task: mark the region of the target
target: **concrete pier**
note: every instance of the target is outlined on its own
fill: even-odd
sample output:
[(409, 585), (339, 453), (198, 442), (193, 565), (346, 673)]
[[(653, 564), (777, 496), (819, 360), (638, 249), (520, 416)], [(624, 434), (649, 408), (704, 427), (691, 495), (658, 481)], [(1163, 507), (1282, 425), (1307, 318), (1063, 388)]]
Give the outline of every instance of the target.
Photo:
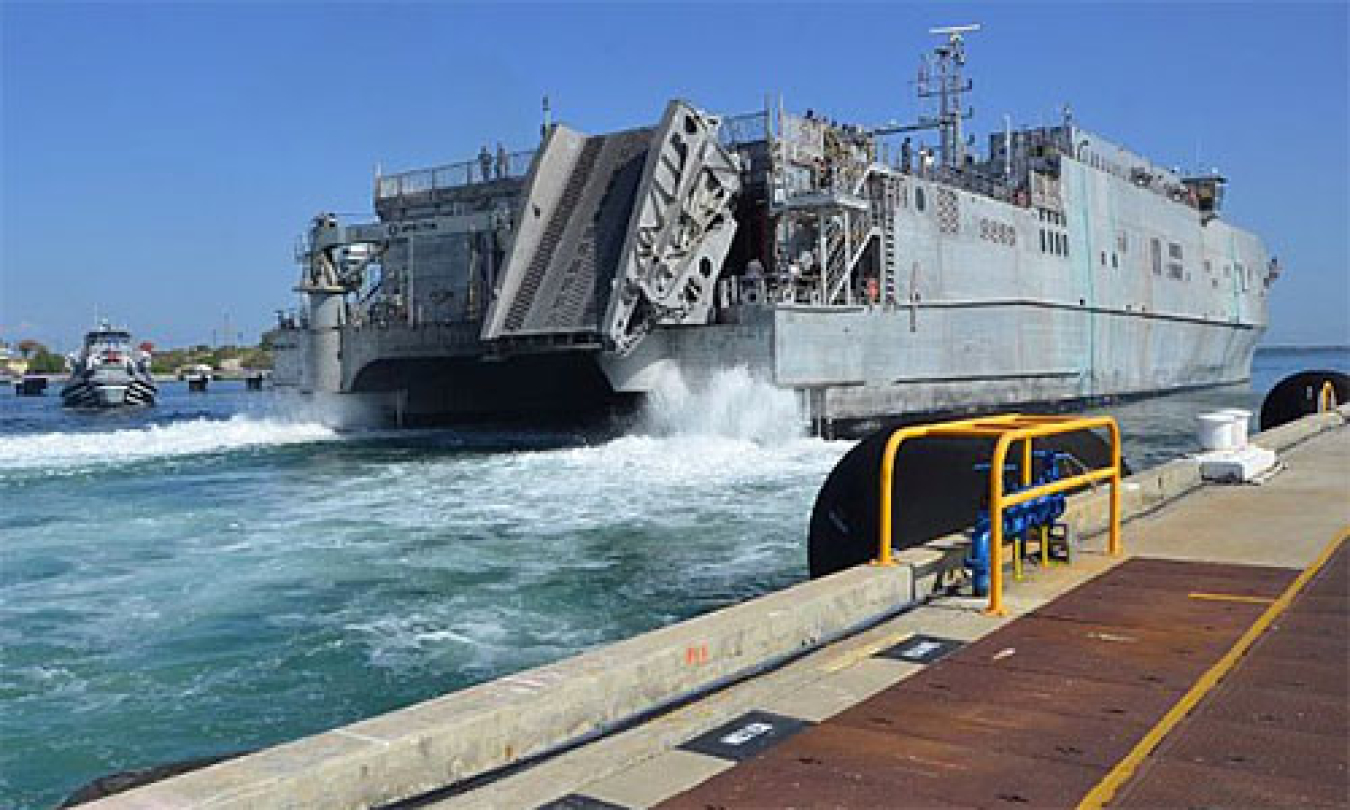
[[(1207, 655), (1163, 674), (1172, 690), (1188, 695), (1198, 673), (1231, 650), (1286, 587), (1317, 561), (1350, 523), (1350, 432), (1346, 410), (1306, 418), (1252, 439), (1281, 453), (1288, 468), (1261, 486), (1202, 486), (1196, 464), (1182, 460), (1134, 475), (1125, 482), (1125, 557), (1106, 556), (1092, 535), (1106, 524), (1105, 491), (1075, 496), (1067, 517), (1088, 544), (1071, 566), (1054, 566), (1007, 585), (1005, 618), (983, 614), (984, 600), (931, 596), (965, 553), (957, 537), (904, 552), (894, 568), (860, 567), (548, 665), (97, 802), (90, 807), (367, 807), (383, 805), (453, 807), (647, 807), (674, 799), (676, 805), (762, 806), (764, 794), (726, 792), (740, 779), (782, 751), (828, 734), (830, 723), (881, 693), (962, 665), (961, 656), (1002, 653), (979, 640), (1042, 621), (1040, 611), (1080, 586), (1122, 595), (1115, 600), (1069, 594), (1104, 627), (1140, 627), (1141, 619), (1099, 606), (1160, 599), (1159, 625), (1219, 622), (1222, 628), (1202, 637)], [(1092, 773), (1111, 773), (1159, 718), (1135, 717), (1114, 749), (1100, 751)], [(1257, 575), (1244, 600), (1194, 598), (1176, 588), (1231, 595), (1224, 583), (1242, 587), (1244, 573)], [(1064, 790), (1087, 796), (1097, 782), (1060, 762)], [(928, 702), (893, 716), (902, 733), (906, 717), (954, 711), (952, 703)], [(921, 804), (979, 804), (976, 794), (946, 795), (925, 788)], [(1149, 566), (1171, 568), (1171, 591), (1139, 580)], [(1344, 599), (1345, 565), (1338, 561), (1323, 592)], [(1168, 783), (1138, 793), (1131, 782), (1120, 797), (1172, 795)], [(1095, 679), (1080, 672), (1060, 692), (1070, 696)], [(898, 807), (905, 794), (893, 771), (889, 781)], [(832, 763), (833, 780), (853, 778), (846, 766)], [(1171, 711), (1165, 697), (1154, 696), (1158, 717)], [(1005, 654), (1014, 670), (1030, 657)], [(831, 796), (824, 783), (811, 796)], [(1337, 750), (1344, 759), (1344, 722)]]

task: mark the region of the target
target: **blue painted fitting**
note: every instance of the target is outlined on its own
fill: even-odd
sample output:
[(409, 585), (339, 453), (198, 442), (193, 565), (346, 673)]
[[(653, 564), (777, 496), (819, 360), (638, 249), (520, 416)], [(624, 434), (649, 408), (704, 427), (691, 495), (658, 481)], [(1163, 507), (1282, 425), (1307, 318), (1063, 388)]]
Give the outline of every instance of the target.
[(972, 534), (970, 553), (964, 561), (971, 574), (973, 594), (982, 597), (988, 595), (990, 584), (989, 540), (988, 522), (986, 518), (983, 529), (978, 522)]

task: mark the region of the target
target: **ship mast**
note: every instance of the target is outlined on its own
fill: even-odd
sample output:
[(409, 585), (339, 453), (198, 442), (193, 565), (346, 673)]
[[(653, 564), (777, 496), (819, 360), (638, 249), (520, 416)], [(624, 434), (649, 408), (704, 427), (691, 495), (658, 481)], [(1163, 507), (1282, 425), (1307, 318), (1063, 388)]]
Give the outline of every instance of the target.
[(942, 165), (951, 168), (959, 168), (964, 165), (964, 142), (962, 138), (962, 121), (973, 117), (973, 108), (963, 108), (962, 95), (972, 89), (973, 83), (962, 74), (965, 62), (964, 35), (981, 29), (979, 24), (930, 28), (930, 34), (947, 36), (946, 43), (935, 48), (933, 54), (925, 57), (919, 69), (917, 85), (918, 96), (923, 99), (938, 98), (938, 115), (936, 120), (929, 118), (924, 122), (938, 127), (941, 135), (940, 156)]

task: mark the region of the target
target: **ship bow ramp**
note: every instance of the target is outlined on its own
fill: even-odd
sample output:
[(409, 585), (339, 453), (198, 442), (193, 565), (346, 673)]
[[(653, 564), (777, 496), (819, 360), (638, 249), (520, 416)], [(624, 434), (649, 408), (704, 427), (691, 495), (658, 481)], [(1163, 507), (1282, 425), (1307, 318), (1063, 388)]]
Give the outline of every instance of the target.
[(711, 311), (715, 283), (735, 233), (732, 205), (740, 184), (736, 160), (717, 140), (719, 120), (680, 101), (670, 102), (659, 126), (587, 137), (562, 125), (552, 127), (527, 179), (518, 224), (501, 273), (496, 294), (484, 320), (480, 337), (505, 354), (567, 346), (600, 348), (626, 355), (654, 325), (706, 324)]

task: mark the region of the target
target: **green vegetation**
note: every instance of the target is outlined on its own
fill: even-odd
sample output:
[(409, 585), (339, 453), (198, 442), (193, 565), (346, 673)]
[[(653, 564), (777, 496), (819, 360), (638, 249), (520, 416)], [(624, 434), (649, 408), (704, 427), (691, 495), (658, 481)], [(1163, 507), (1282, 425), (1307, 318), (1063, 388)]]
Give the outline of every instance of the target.
[(156, 374), (173, 374), (181, 367), (193, 365), (207, 365), (215, 369), (220, 369), (226, 360), (238, 360), (241, 368), (256, 370), (270, 370), (273, 366), (270, 349), (263, 345), (252, 347), (229, 347), (211, 348), (204, 345), (178, 349), (158, 349), (152, 355), (152, 372)]
[[(223, 347), (213, 348), (203, 345), (177, 349), (157, 350), (152, 353), (152, 373), (165, 375), (174, 374), (180, 367), (203, 364), (217, 370), (221, 369), (228, 361), (237, 360), (240, 367), (247, 370), (272, 370), (273, 364), (270, 342), (265, 337), (261, 345), (249, 347)], [(16, 346), (19, 356), (28, 362), (28, 373), (47, 374), (58, 374), (67, 371), (66, 359), (63, 355), (52, 353), (42, 344), (34, 340), (22, 340)]]
[(38, 345), (29, 358), (28, 373), (48, 374), (61, 373), (67, 370), (65, 356), (49, 352), (44, 346)]
[(64, 356), (50, 352), (44, 345), (35, 340), (27, 339), (19, 342), (16, 346), (18, 353), (18, 357), (27, 363), (26, 373), (47, 374), (63, 373), (66, 369), (66, 360)]

